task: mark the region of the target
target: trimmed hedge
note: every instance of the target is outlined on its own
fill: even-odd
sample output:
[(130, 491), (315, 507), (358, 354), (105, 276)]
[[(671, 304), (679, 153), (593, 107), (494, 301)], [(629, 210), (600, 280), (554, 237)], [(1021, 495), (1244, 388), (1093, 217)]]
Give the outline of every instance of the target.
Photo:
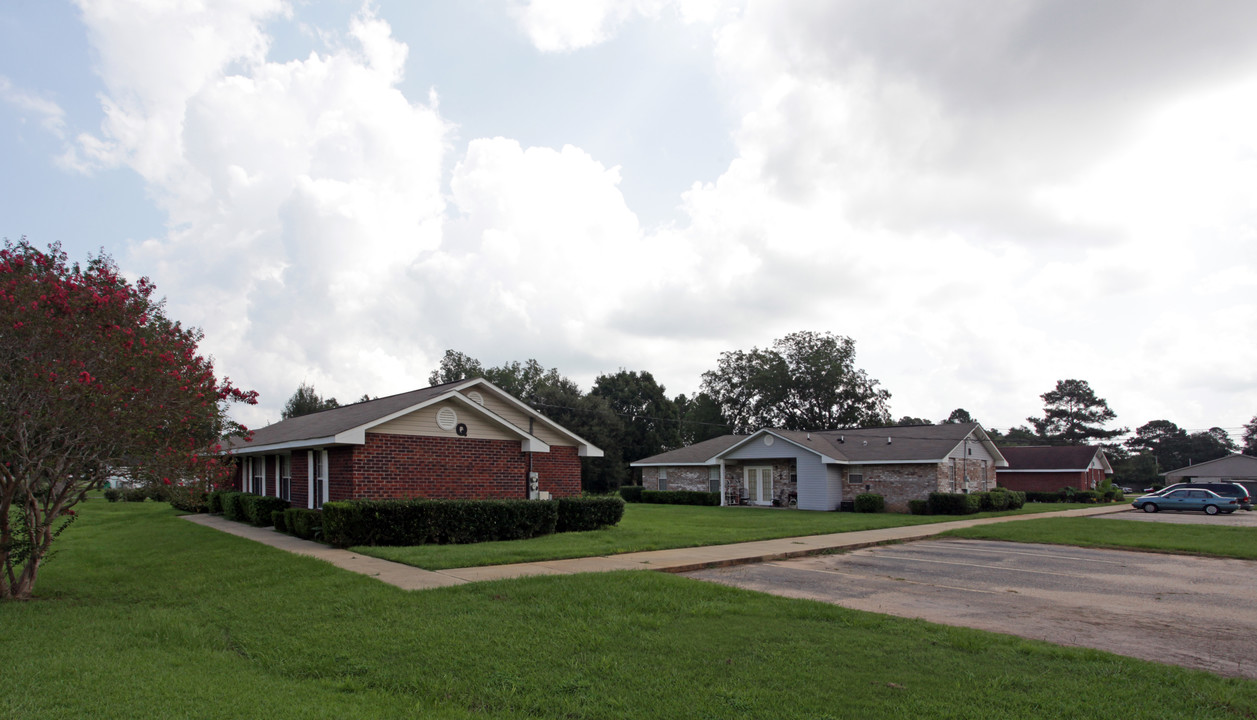
[(117, 488), (109, 487), (104, 490), (103, 493), (104, 498), (109, 502), (117, 502), (121, 500), (123, 495), (123, 491)]
[(877, 513), (884, 512), (885, 508), (884, 498), (880, 494), (872, 493), (863, 493), (857, 495), (854, 500), (854, 511), (858, 513)]
[(288, 533), (288, 528), (285, 519), (286, 514), (284, 510), (272, 510), (272, 524), (276, 531), (284, 533)]
[(558, 517), (558, 503), (554, 501), (512, 500), (357, 500), (325, 503), (323, 507), (323, 531), (325, 540), (334, 546), (375, 545), (465, 544), (487, 541), (524, 539), (554, 533)]
[(933, 492), (929, 494), (927, 504), (930, 515), (959, 515), (978, 513), (981, 506), (981, 499), (975, 494)]
[(641, 494), (641, 502), (657, 504), (668, 504), (714, 506), (720, 506), (720, 494), (715, 492), (677, 490), (673, 491), (660, 491), (644, 490)]
[(171, 493), (168, 502), (175, 509), (183, 512), (196, 513), (202, 513), (207, 511), (208, 507), (208, 499), (205, 493), (201, 492), (199, 493), (189, 493), (186, 495)]
[(289, 533), (301, 539), (310, 540), (320, 539), (322, 535), (322, 511), (303, 508), (286, 508), (284, 512), (284, 521)]
[(603, 496), (601, 497), (584, 497), (562, 498), (557, 500), (557, 513), (556, 532), (578, 532), (595, 530), (617, 524), (623, 516), (625, 505), (624, 499), (613, 496)]
[(122, 499), (126, 502), (143, 502), (148, 499), (148, 490), (144, 488), (127, 488), (122, 490)]
[(929, 508), (927, 500), (916, 499), (907, 501), (910, 514), (915, 515), (924, 515), (928, 514)]
[(208, 512), (212, 514), (222, 514), (223, 510), (222, 503), (222, 495), (228, 492), (232, 492), (229, 490), (214, 490), (209, 494), (208, 503)]
[(623, 486), (619, 488), (619, 493), (622, 499), (626, 502), (638, 503), (642, 502), (642, 494), (644, 490), (643, 486), (637, 485), (631, 486)]
[(1058, 503), (1066, 501), (1062, 492), (1049, 492), (1027, 491), (1025, 493), (1026, 501), (1030, 502), (1047, 503)]
[(223, 517), (228, 520), (237, 521), (245, 521), (241, 498), (245, 493), (234, 491), (230, 491), (222, 494), (220, 498), (223, 510)]
[(238, 499), (244, 520), (252, 525), (259, 527), (269, 526), (273, 523), (272, 516), (273, 511), (281, 511), (290, 506), (289, 502), (277, 497), (251, 494), (242, 494)]

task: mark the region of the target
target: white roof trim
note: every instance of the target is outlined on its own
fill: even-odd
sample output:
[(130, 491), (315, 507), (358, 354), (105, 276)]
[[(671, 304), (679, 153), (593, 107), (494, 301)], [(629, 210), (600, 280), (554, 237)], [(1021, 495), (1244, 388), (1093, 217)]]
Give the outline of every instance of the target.
[(707, 463), (725, 458), (728, 454), (761, 436), (767, 434), (820, 457), (825, 464), (845, 464), (849, 461), (835, 459), (813, 448), (807, 447), (784, 436), (771, 431), (770, 429), (765, 428), (759, 430), (714, 456)]
[(547, 452), (551, 449), (549, 445), (461, 393), (452, 390), (441, 395), (374, 420), (337, 435), (338, 440), (343, 436), (356, 438), (347, 441), (356, 444), (365, 444), (365, 432), (375, 427), (424, 408), (447, 400), (460, 403), (469, 409), (490, 419), (521, 438), (524, 452)]
[[(1048, 469), (1023, 469), (1007, 468), (1002, 470), (1002, 472), (1009, 473), (1082, 473), (1087, 472), (1092, 468), (1088, 467), (1086, 468), (1070, 468)], [(1105, 470), (1105, 474), (1109, 474), (1114, 471), (1110, 470)]]
[(296, 440), (279, 443), (260, 445), (247, 444), (231, 450), (231, 455), (244, 455), (273, 454), (280, 451), (325, 446), (330, 446), (344, 443), (338, 440), (338, 436), (328, 436), (326, 437)]
[(578, 444), (578, 455), (584, 457), (604, 457), (604, 452), (588, 441), (550, 419), (535, 409), (483, 378), (475, 378), (454, 386), (452, 389), (462, 395), (461, 391), (478, 385), (482, 385), (492, 389), (503, 400), (514, 405), (531, 417), (544, 424), (556, 433), (567, 437)]

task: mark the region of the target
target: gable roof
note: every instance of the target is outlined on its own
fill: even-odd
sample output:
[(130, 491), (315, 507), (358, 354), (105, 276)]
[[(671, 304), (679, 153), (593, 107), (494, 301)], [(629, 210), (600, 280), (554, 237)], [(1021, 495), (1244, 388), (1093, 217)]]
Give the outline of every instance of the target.
[(1008, 461), (1009, 465), (1004, 470), (1008, 472), (1051, 471), (1073, 471), (1082, 472), (1088, 469), (1092, 462), (1099, 455), (1100, 464), (1106, 473), (1111, 473), (1112, 469), (1099, 446), (1017, 446), (1001, 447), (1000, 451)]
[(822, 431), (794, 431), (764, 428), (750, 435), (727, 435), (687, 447), (653, 456), (631, 463), (634, 467), (659, 465), (716, 464), (722, 456), (764, 434), (770, 434), (796, 446), (818, 454), (827, 462), (846, 464), (937, 462), (945, 458), (970, 436), (984, 446), (994, 459), (997, 467), (1006, 463), (1000, 453), (978, 423), (954, 423), (937, 425), (880, 427)]
[(460, 391), (474, 389), (487, 390), (561, 435), (570, 438), (578, 447), (580, 456), (597, 457), (603, 455), (601, 450), (483, 378), (476, 378), (448, 383), (290, 418), (253, 431), (252, 441), (248, 443), (233, 437), (229, 448), (236, 454), (254, 454), (294, 448), (341, 444), (363, 444), (367, 429), (435, 403), (448, 400), (458, 402), (522, 438), (526, 450), (547, 451), (550, 447), (528, 431), (515, 425), (467, 396)]
[[(1218, 473), (1217, 477), (1257, 477), (1257, 457), (1236, 453), (1224, 457), (1196, 464), (1164, 473), (1165, 478), (1186, 476), (1192, 477), (1204, 474), (1212, 477), (1211, 473)], [(1206, 473), (1199, 472), (1202, 468), (1206, 468)]]

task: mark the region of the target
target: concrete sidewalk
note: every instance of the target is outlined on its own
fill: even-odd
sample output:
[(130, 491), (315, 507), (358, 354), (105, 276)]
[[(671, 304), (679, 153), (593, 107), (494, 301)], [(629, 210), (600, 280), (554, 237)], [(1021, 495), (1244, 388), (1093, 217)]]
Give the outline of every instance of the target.
[(1122, 503), (1081, 509), (1023, 515), (954, 521), (921, 525), (787, 538), (722, 545), (683, 548), (580, 558), (430, 571), (296, 538), (269, 528), (259, 528), (209, 515), (184, 515), (188, 521), (298, 554), (321, 559), (343, 569), (370, 576), (403, 589), (412, 590), (433, 588), (472, 582), (538, 575), (552, 575), (620, 570), (653, 570), (669, 572), (685, 572), (699, 569), (783, 559), (930, 537), (949, 530), (987, 524), (1051, 517), (1078, 517), (1131, 511), (1130, 505)]

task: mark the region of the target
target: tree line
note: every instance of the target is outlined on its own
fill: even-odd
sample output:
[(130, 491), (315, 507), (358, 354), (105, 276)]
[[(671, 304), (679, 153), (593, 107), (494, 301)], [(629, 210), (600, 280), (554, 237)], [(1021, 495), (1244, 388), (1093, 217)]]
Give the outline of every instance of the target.
[[(776, 340), (768, 347), (721, 352), (713, 369), (703, 373), (699, 393), (670, 396), (650, 372), (623, 370), (598, 376), (587, 393), (556, 368), (548, 368), (534, 359), (491, 367), (464, 353), (450, 348), (428, 379), (432, 385), (479, 377), (485, 378), (604, 450), (604, 458), (582, 458), (584, 489), (595, 492), (607, 491), (633, 481), (627, 463), (729, 433), (746, 434), (762, 427), (803, 430), (936, 424), (932, 419), (905, 415), (893, 420), (889, 410), (890, 392), (855, 364), (855, 343), (851, 338), (828, 332), (800, 331)], [(1043, 413), (1004, 431), (986, 428), (998, 445), (1102, 445), (1115, 469), (1115, 480), (1122, 483), (1151, 483), (1161, 472), (1225, 456), (1238, 450), (1257, 456), (1257, 415), (1245, 428), (1241, 447), (1221, 427), (1190, 433), (1167, 420), (1153, 420), (1136, 429), (1132, 437), (1127, 427), (1108, 427), (1118, 418), (1105, 399), (1097, 395), (1086, 380), (1064, 379), (1042, 395)], [(335, 398), (323, 399), (304, 382), (285, 407), (284, 418), (337, 406)], [(937, 423), (977, 422), (967, 410), (958, 407)]]

